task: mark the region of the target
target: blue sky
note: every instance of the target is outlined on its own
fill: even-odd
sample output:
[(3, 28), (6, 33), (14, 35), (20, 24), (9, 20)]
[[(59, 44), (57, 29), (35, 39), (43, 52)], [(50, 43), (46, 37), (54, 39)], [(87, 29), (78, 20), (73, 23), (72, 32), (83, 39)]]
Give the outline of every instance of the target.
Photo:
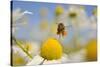
[[(39, 16), (39, 10), (44, 7), (48, 8), (49, 12), (48, 18), (50, 19), (48, 20), (52, 20), (54, 18), (54, 14), (53, 14), (55, 9), (57, 5), (59, 5), (59, 4), (56, 4), (58, 3), (54, 4), (56, 3), (44, 3), (36, 2), (32, 2), (18, 1), (13, 1), (13, 10), (19, 8), (20, 8), (24, 11), (25, 10), (29, 10), (27, 11), (33, 12), (34, 15), (29, 16), (31, 22), (32, 21), (39, 22), (40, 17)], [(90, 16), (91, 16), (91, 13), (93, 9), (95, 6), (88, 5), (84, 5), (86, 10), (87, 15)], [(65, 4), (60, 4), (63, 8), (64, 6), (64, 10), (65, 9), (69, 8), (67, 7), (71, 5)]]
[[(49, 12), (48, 13), (48, 17), (47, 18), (49, 22), (52, 22), (54, 18), (54, 11), (57, 5), (61, 5), (65, 10), (66, 8), (67, 10), (68, 6), (71, 6), (67, 4), (63, 4), (51, 3), (46, 3), (36, 2), (32, 2), (18, 1), (13, 0), (13, 10), (17, 9), (18, 8), (19, 8), (24, 11), (27, 10), (34, 13), (32, 14), (34, 15), (28, 15), (29, 20), (28, 24), (29, 24), (30, 29), (33, 28), (34, 24), (36, 25), (36, 24), (40, 23), (40, 19), (41, 19), (39, 14), (39, 10), (44, 7), (48, 8)], [(29, 33), (31, 31), (27, 31), (24, 29), (20, 29), (19, 32), (18, 37), (27, 38), (25, 39), (30, 38)], [(90, 16), (92, 15), (92, 10), (97, 6), (88, 5), (84, 5), (87, 15)], [(72, 32), (68, 32), (71, 34), (68, 36), (68, 39), (70, 39), (72, 35)], [(26, 32), (26, 36), (23, 36), (22, 32), (23, 33), (25, 34)]]

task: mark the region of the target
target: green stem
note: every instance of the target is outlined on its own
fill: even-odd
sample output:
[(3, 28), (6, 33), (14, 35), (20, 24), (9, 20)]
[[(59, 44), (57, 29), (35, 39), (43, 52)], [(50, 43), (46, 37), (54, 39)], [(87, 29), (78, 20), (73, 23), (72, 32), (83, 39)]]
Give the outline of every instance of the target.
[(38, 65), (42, 65), (44, 63), (45, 59), (44, 60)]
[(13, 39), (18, 46), (28, 55), (26, 56), (30, 56), (28, 57), (32, 59), (33, 57), (22, 47), (20, 42), (18, 42), (13, 36)]

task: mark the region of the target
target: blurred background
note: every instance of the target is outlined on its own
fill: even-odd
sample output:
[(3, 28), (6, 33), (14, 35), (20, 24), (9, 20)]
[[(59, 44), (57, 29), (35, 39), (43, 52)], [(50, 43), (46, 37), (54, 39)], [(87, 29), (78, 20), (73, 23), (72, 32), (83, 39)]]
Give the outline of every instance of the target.
[[(12, 56), (13, 60), (12, 60), (13, 65), (26, 65), (35, 55), (39, 54), (40, 48), (42, 43), (47, 39), (51, 37), (53, 37), (57, 39), (61, 44), (63, 47), (63, 51), (66, 55), (67, 53), (70, 58), (70, 61), (68, 62), (73, 62), (90, 61), (96, 61), (97, 59), (97, 6), (87, 5), (83, 5), (65, 4), (49, 3), (33, 2), (15, 1), (13, 1), (12, 4), (12, 34), (13, 38), (12, 41), (14, 41), (12, 45), (13, 52), (12, 50), (13, 55)], [(58, 25), (59, 23), (63, 23), (65, 28), (65, 30), (64, 30), (66, 33), (62, 35), (63, 34), (58, 35), (57, 33)], [(80, 51), (83, 50), (83, 52)], [(82, 55), (84, 56), (81, 56)]]

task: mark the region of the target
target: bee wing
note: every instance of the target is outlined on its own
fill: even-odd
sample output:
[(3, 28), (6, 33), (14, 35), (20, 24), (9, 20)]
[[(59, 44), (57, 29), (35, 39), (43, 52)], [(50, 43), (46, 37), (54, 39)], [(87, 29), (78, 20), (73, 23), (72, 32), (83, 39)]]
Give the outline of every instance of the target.
[(64, 26), (68, 28), (72, 27), (72, 25), (66, 25), (68, 26)]

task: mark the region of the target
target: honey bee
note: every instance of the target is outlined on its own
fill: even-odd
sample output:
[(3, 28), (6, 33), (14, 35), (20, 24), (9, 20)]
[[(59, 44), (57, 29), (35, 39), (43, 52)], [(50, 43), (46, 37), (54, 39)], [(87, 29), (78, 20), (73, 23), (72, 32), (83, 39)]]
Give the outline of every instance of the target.
[(57, 35), (62, 36), (66, 36), (67, 35), (67, 31), (65, 31), (65, 29), (66, 25), (65, 27), (63, 23), (58, 23), (57, 34)]

